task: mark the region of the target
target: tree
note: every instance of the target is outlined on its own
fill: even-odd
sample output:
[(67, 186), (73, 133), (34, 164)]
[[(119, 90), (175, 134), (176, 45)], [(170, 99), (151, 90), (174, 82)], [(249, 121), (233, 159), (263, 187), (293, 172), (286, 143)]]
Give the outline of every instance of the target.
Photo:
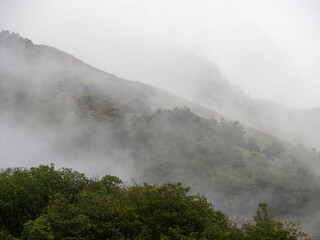
[(49, 222), (47, 222), (43, 216), (42, 216), (34, 220), (30, 220), (22, 226), (24, 227), (22, 234), (22, 238), (28, 240), (30, 239), (35, 240), (54, 240), (54, 236), (51, 230), (51, 227)]
[(301, 231), (300, 225), (299, 221), (295, 223), (291, 222), (285, 224), (281, 222), (275, 220), (275, 218), (270, 212), (268, 208), (268, 203), (259, 203), (256, 213), (254, 217), (254, 222), (249, 222), (243, 225), (242, 228), (245, 233), (245, 240), (271, 240), (275, 239), (280, 240), (295, 240), (302, 239), (306, 240), (310, 238), (305, 233)]

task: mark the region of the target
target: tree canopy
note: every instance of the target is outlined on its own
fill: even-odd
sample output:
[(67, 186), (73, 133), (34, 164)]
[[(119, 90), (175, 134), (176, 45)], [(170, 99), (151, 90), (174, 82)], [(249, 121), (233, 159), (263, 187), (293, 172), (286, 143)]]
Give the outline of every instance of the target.
[(124, 183), (118, 177), (106, 175), (100, 180), (86, 178), (83, 174), (65, 168), (57, 170), (52, 166), (41, 166), (28, 169), (23, 168), (5, 169), (0, 176), (0, 239), (31, 239), (35, 240), (72, 239), (232, 239), (236, 240), (255, 239), (299, 239), (299, 237), (307, 237), (303, 232), (299, 232), (299, 225), (292, 224), (288, 226), (275, 220), (268, 211), (266, 203), (260, 204), (253, 222), (247, 223), (241, 228), (231, 222), (223, 212), (214, 209), (213, 205), (203, 196), (190, 194), (190, 187), (185, 187), (180, 183), (168, 183), (161, 185), (155, 184), (151, 185), (146, 183), (142, 184), (133, 183), (129, 185)]

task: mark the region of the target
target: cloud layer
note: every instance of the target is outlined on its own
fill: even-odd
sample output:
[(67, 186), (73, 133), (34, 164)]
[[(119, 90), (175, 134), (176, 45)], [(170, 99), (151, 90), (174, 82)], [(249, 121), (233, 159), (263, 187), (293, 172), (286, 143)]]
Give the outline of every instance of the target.
[[(216, 63), (232, 83), (239, 86), (252, 97), (263, 98), (279, 102), (290, 107), (315, 107), (320, 105), (320, 67), (320, 23), (318, 14), (320, 7), (319, 1), (311, 0), (307, 2), (286, 0), (280, 1), (237, 1), (233, 0), (223, 1), (197, 1), (193, 0), (185, 1), (151, 1), (141, 0), (101, 1), (72, 0), (51, 2), (36, 0), (27, 1), (17, 0), (3, 0), (0, 4), (0, 29), (6, 29), (17, 32), (39, 44), (51, 45), (68, 52), (101, 69), (126, 78), (145, 82), (171, 90), (169, 82), (176, 81), (183, 81), (183, 79), (171, 79), (168, 83), (156, 77), (167, 70), (166, 57), (161, 51), (165, 49), (190, 52)], [(177, 71), (182, 71), (185, 65), (177, 63)]]

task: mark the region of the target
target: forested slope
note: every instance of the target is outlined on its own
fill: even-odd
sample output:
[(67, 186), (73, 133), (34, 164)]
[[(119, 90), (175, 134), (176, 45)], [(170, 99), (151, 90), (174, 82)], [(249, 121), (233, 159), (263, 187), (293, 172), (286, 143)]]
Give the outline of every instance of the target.
[(253, 136), (246, 136), (244, 130), (238, 122), (232, 122), (224, 120), (218, 121), (214, 119), (203, 119), (186, 108), (177, 108), (173, 110), (159, 110), (152, 115), (134, 116), (130, 120), (114, 121), (114, 142), (122, 143), (123, 149), (130, 152), (130, 156), (135, 160), (136, 171), (141, 172), (142, 178), (147, 181), (162, 183), (169, 181), (181, 181), (191, 186), (197, 192), (203, 193), (221, 209), (231, 214), (247, 215), (261, 201), (268, 201), (271, 208), (277, 216), (286, 217), (294, 217), (308, 222), (316, 227), (318, 223), (314, 221), (319, 210), (318, 200), (320, 196), (320, 183), (319, 178), (313, 167), (318, 166), (320, 157), (318, 152), (309, 150), (302, 147), (297, 147), (278, 141), (267, 143), (258, 140)]

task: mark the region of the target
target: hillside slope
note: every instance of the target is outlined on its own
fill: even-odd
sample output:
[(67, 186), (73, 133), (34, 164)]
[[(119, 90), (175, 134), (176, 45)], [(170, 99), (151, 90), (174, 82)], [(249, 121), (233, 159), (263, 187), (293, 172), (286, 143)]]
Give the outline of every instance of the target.
[[(161, 46), (154, 47), (146, 46), (148, 55), (141, 53), (136, 61), (132, 61), (133, 55), (129, 53), (131, 61), (129, 67), (125, 68), (116, 67), (116, 64), (108, 63), (114, 67), (110, 67), (125, 76), (141, 80), (146, 83), (157, 86), (163, 89), (170, 91), (219, 113), (229, 117), (249, 126), (295, 144), (302, 144), (309, 147), (320, 147), (320, 131), (318, 122), (320, 117), (319, 108), (311, 109), (297, 109), (284, 107), (277, 103), (251, 97), (245, 94), (240, 88), (233, 85), (232, 82), (237, 82), (237, 79), (228, 79), (221, 71), (218, 66), (208, 61), (189, 52), (182, 51), (175, 48), (168, 48)], [(283, 88), (283, 92), (290, 92), (290, 86)], [(243, 74), (250, 73), (251, 69), (243, 69)], [(122, 63), (126, 66), (126, 58), (122, 55)], [(261, 80), (257, 78), (257, 83)]]
[(8, 104), (10, 98), (9, 94), (15, 94), (17, 98), (23, 98), (19, 94), (26, 95), (30, 98), (41, 99), (49, 98), (58, 101), (73, 98), (92, 91), (98, 96), (111, 102), (121, 111), (127, 114), (135, 114), (150, 113), (159, 108), (172, 108), (176, 106), (187, 106), (193, 109), (197, 113), (207, 117), (214, 117), (221, 118), (221, 115), (188, 101), (168, 92), (137, 82), (129, 81), (101, 71), (88, 65), (68, 54), (51, 47), (40, 45), (34, 45), (30, 40), (21, 38), (18, 34), (10, 33), (3, 30), (0, 34), (0, 54), (1, 62), (0, 66), (2, 97), (2, 104)]
[(0, 149), (1, 167), (28, 166), (53, 162), (58, 165), (69, 166), (93, 175), (104, 173), (116, 175), (128, 180), (133, 177), (140, 181), (164, 183), (168, 181), (182, 181), (196, 192), (204, 193), (216, 206), (230, 214), (250, 215), (260, 201), (268, 201), (275, 214), (282, 217), (293, 216), (310, 223), (309, 228), (315, 230), (318, 223), (315, 215), (319, 213), (320, 182), (318, 170), (320, 159), (320, 155), (316, 150), (310, 151), (302, 147), (296, 147), (256, 130), (242, 127), (239, 123), (224, 119), (221, 115), (162, 90), (140, 83), (121, 79), (93, 68), (71, 56), (53, 48), (45, 46), (33, 45), (31, 41), (3, 31), (0, 35), (0, 128), (3, 133), (0, 137)]
[[(189, 89), (185, 89), (187, 95), (193, 96), (190, 99), (210, 109), (214, 110), (231, 118), (236, 119), (246, 125), (270, 134), (293, 144), (302, 144), (311, 148), (313, 147), (320, 148), (320, 129), (319, 125), (320, 115), (320, 108), (306, 109), (290, 109), (277, 103), (261, 99), (257, 99), (249, 97), (240, 89), (232, 85), (219, 71), (212, 72), (199, 79), (193, 80), (195, 82), (193, 87)], [(215, 68), (215, 65), (210, 68)]]

